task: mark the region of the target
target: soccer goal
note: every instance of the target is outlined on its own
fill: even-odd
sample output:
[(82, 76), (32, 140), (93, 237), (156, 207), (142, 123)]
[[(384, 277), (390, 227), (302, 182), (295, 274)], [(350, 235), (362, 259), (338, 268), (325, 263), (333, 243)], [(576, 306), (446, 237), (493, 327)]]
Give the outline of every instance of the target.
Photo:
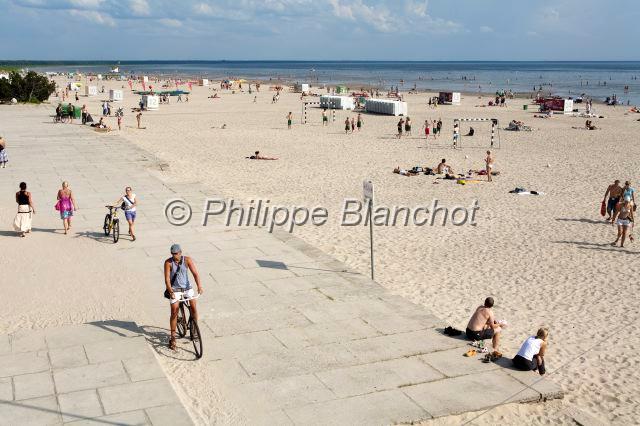
[(461, 123), (478, 122), (491, 122), (490, 143), (490, 148), (500, 149), (500, 136), (498, 119), (492, 118), (459, 118), (453, 120), (453, 148), (463, 148), (463, 137), (477, 136), (474, 128), (473, 134), (469, 134), (463, 135), (461, 131)]

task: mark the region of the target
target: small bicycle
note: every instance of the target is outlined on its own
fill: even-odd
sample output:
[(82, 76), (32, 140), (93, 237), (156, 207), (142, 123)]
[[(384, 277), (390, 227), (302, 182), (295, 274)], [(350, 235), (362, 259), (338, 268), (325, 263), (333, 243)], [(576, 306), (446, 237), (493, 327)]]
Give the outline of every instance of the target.
[(119, 239), (119, 219), (117, 216), (117, 211), (119, 207), (107, 205), (106, 207), (109, 209), (109, 213), (106, 214), (104, 220), (103, 229), (105, 236), (109, 236), (112, 232), (113, 242), (117, 243)]
[(68, 122), (70, 118), (68, 114), (67, 114), (64, 113), (59, 116), (57, 115), (53, 115), (53, 122), (56, 123), (66, 123)]
[[(180, 303), (177, 320), (177, 333), (180, 338), (184, 338), (189, 330), (189, 337), (193, 345), (197, 359), (201, 358), (203, 354), (203, 344), (202, 339), (197, 321), (191, 314), (190, 304), (190, 300), (194, 300), (200, 297), (199, 294), (193, 297), (187, 298), (184, 293), (179, 293), (178, 303)], [(186, 319), (185, 310), (185, 305), (189, 310), (189, 320)]]

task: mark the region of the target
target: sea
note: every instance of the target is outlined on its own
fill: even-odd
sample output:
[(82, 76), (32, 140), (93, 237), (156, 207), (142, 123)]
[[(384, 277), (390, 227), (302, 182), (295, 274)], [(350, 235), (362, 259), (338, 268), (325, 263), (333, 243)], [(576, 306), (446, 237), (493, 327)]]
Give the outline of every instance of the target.
[(542, 89), (544, 94), (576, 97), (584, 95), (600, 102), (615, 95), (622, 104), (640, 105), (640, 61), (599, 62), (499, 61), (408, 62), (364, 61), (220, 61), (161, 61), (39, 62), (30, 64), (29, 68), (39, 71), (95, 73), (107, 74), (113, 66), (118, 66), (120, 73), (126, 76), (152, 74), (175, 78), (243, 79), (251, 80), (296, 82), (318, 84), (345, 85), (353, 89), (362, 85), (378, 87), (384, 90), (398, 86), (400, 90), (442, 90), (489, 94), (501, 90), (523, 93), (530, 93)]

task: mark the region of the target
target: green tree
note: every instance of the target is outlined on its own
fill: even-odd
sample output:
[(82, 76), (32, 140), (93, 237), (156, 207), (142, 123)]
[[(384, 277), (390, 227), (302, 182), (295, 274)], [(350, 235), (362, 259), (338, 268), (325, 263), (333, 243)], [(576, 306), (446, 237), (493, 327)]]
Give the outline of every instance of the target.
[(13, 98), (16, 98), (18, 102), (40, 103), (48, 99), (51, 94), (55, 91), (56, 85), (45, 76), (32, 71), (23, 76), (14, 70), (9, 76), (9, 80), (5, 79), (0, 79), (0, 101), (9, 101)]

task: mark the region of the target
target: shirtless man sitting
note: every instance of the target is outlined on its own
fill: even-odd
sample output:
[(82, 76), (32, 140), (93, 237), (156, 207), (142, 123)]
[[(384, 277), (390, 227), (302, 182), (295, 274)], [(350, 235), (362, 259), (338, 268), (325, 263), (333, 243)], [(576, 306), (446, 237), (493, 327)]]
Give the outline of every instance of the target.
[(436, 170), (437, 174), (455, 175), (453, 174), (455, 174), (452, 168), (447, 164), (446, 163), (446, 159), (442, 159), (440, 163), (436, 166)]
[(492, 344), (494, 351), (498, 351), (500, 336), (503, 324), (499, 324), (495, 319), (492, 309), (494, 302), (493, 297), (487, 297), (483, 306), (479, 306), (475, 311), (468, 323), (466, 330), (466, 334), (467, 338), (473, 341), (492, 339)]

